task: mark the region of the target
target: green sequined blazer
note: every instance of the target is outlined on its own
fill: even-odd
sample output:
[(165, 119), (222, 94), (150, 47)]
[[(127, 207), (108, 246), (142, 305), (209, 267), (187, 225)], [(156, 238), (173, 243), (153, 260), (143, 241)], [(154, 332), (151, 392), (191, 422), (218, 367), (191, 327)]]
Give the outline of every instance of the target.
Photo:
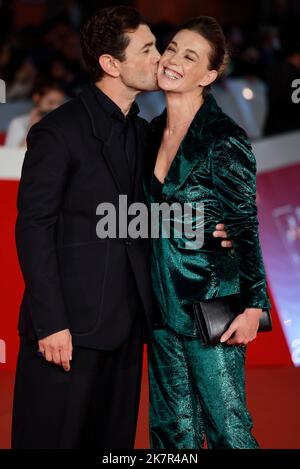
[[(175, 156), (163, 185), (161, 201), (183, 203), (204, 202), (204, 246), (199, 249), (191, 249), (179, 239), (162, 237), (151, 240), (152, 248), (151, 268), (153, 287), (161, 315), (160, 320), (167, 324), (179, 333), (193, 336), (198, 335), (193, 318), (192, 305), (195, 300), (216, 298), (239, 293), (243, 307), (270, 308), (267, 291), (266, 278), (259, 239), (256, 200), (256, 161), (246, 134), (234, 121), (225, 114), (217, 104), (213, 96), (209, 93), (193, 121)], [(150, 125), (149, 152), (146, 168), (145, 181), (145, 191), (149, 204), (157, 201), (152, 192), (153, 174), (156, 159), (166, 122), (166, 110), (161, 115), (154, 119)], [(216, 224), (224, 221), (235, 250), (220, 249), (220, 240), (212, 237)]]

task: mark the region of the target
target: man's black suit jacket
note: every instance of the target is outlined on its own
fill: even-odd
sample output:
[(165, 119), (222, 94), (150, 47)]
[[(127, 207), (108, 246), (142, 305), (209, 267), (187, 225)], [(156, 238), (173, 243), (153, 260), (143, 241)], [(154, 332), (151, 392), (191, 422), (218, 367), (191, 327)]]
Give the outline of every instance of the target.
[(146, 320), (147, 330), (151, 338), (152, 320), (152, 304), (149, 265), (149, 241), (145, 239), (98, 239), (95, 228), (100, 217), (95, 214), (98, 203), (109, 202), (115, 206), (118, 218), (119, 194), (128, 194), (128, 202), (145, 202), (143, 190), (143, 160), (146, 154), (147, 122), (134, 116), (138, 143), (137, 158), (134, 183), (130, 178), (128, 163), (118, 159), (117, 147), (120, 143), (114, 138), (113, 130), (106, 115), (96, 98), (93, 85), (86, 87), (78, 97), (66, 103), (45, 117), (29, 131), (27, 142), (28, 146), (23, 166), (18, 198), (18, 215), (16, 227), (16, 240), (19, 259), (25, 282), (25, 290), (20, 312), (19, 327), (20, 335), (40, 339), (58, 331), (69, 328), (73, 337), (73, 343), (82, 346), (106, 350), (114, 349), (124, 341), (130, 329), (135, 313), (132, 308), (134, 294), (141, 298)]

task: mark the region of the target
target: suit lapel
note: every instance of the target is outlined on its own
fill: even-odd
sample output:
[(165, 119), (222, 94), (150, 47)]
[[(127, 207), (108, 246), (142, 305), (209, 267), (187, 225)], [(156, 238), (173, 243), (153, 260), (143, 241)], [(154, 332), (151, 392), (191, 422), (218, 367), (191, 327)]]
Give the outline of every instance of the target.
[[(211, 142), (211, 135), (208, 129), (208, 124), (214, 120), (218, 116), (221, 111), (212, 95), (208, 95), (206, 98), (204, 103), (196, 115), (186, 135), (180, 145), (176, 155), (170, 167), (164, 183), (162, 193), (166, 199), (171, 199), (172, 197), (186, 181), (193, 169), (206, 158)], [(161, 123), (165, 124), (165, 119), (163, 119)]]
[(114, 137), (113, 129), (109, 119), (99, 104), (91, 86), (87, 86), (81, 93), (80, 98), (89, 116), (91, 123), (94, 137), (103, 142), (102, 153), (99, 152), (99, 156), (102, 154), (105, 160), (120, 194), (131, 194), (132, 184), (129, 167), (126, 159), (119, 159), (119, 142)]
[(166, 121), (166, 109), (163, 113), (152, 121), (150, 125), (150, 128), (147, 139), (147, 146), (145, 160), (145, 167), (144, 176), (145, 184), (148, 191), (152, 183), (154, 170), (158, 153), (160, 146)]
[(136, 140), (137, 144), (136, 153), (136, 162), (134, 178), (133, 187), (133, 193), (132, 202), (139, 200), (139, 191), (141, 190), (142, 186), (144, 170), (144, 164), (146, 157), (146, 139), (147, 137), (146, 130), (138, 118), (136, 118), (135, 121)]
[(119, 141), (114, 138), (113, 131), (111, 137), (107, 142), (104, 142), (102, 153), (110, 170), (120, 194), (127, 194), (131, 198), (132, 188), (132, 180), (130, 174), (130, 170), (128, 165), (127, 158), (119, 158)]
[(201, 138), (203, 133), (201, 127), (197, 131), (197, 135), (193, 128), (195, 126), (192, 124), (185, 137), (181, 143), (174, 159), (173, 160), (163, 186), (163, 195), (165, 195), (167, 199), (172, 197), (186, 181), (188, 177), (195, 167), (207, 153), (207, 146), (205, 142), (205, 139)]

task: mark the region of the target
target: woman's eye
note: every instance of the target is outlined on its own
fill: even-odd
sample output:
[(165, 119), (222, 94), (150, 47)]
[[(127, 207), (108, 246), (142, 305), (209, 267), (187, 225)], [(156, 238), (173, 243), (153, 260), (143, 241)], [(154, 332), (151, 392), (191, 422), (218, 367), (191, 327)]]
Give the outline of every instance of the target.
[(150, 50), (149, 49), (147, 50), (144, 51), (145, 54), (149, 53)]
[(195, 60), (191, 57), (187, 56), (186, 57), (189, 61), (193, 61)]
[(175, 52), (174, 48), (173, 48), (169, 46), (168, 48), (167, 46), (167, 50), (174, 52)]

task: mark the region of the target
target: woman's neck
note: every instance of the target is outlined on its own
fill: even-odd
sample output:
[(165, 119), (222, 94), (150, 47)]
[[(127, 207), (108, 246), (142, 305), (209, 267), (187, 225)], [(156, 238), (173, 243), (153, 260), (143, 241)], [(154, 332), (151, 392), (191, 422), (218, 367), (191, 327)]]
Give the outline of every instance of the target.
[(183, 94), (171, 92), (166, 92), (167, 121), (166, 128), (167, 131), (172, 134), (178, 132), (182, 129), (188, 127), (194, 118), (196, 114), (204, 102), (204, 98), (202, 93), (196, 96), (191, 94)]

